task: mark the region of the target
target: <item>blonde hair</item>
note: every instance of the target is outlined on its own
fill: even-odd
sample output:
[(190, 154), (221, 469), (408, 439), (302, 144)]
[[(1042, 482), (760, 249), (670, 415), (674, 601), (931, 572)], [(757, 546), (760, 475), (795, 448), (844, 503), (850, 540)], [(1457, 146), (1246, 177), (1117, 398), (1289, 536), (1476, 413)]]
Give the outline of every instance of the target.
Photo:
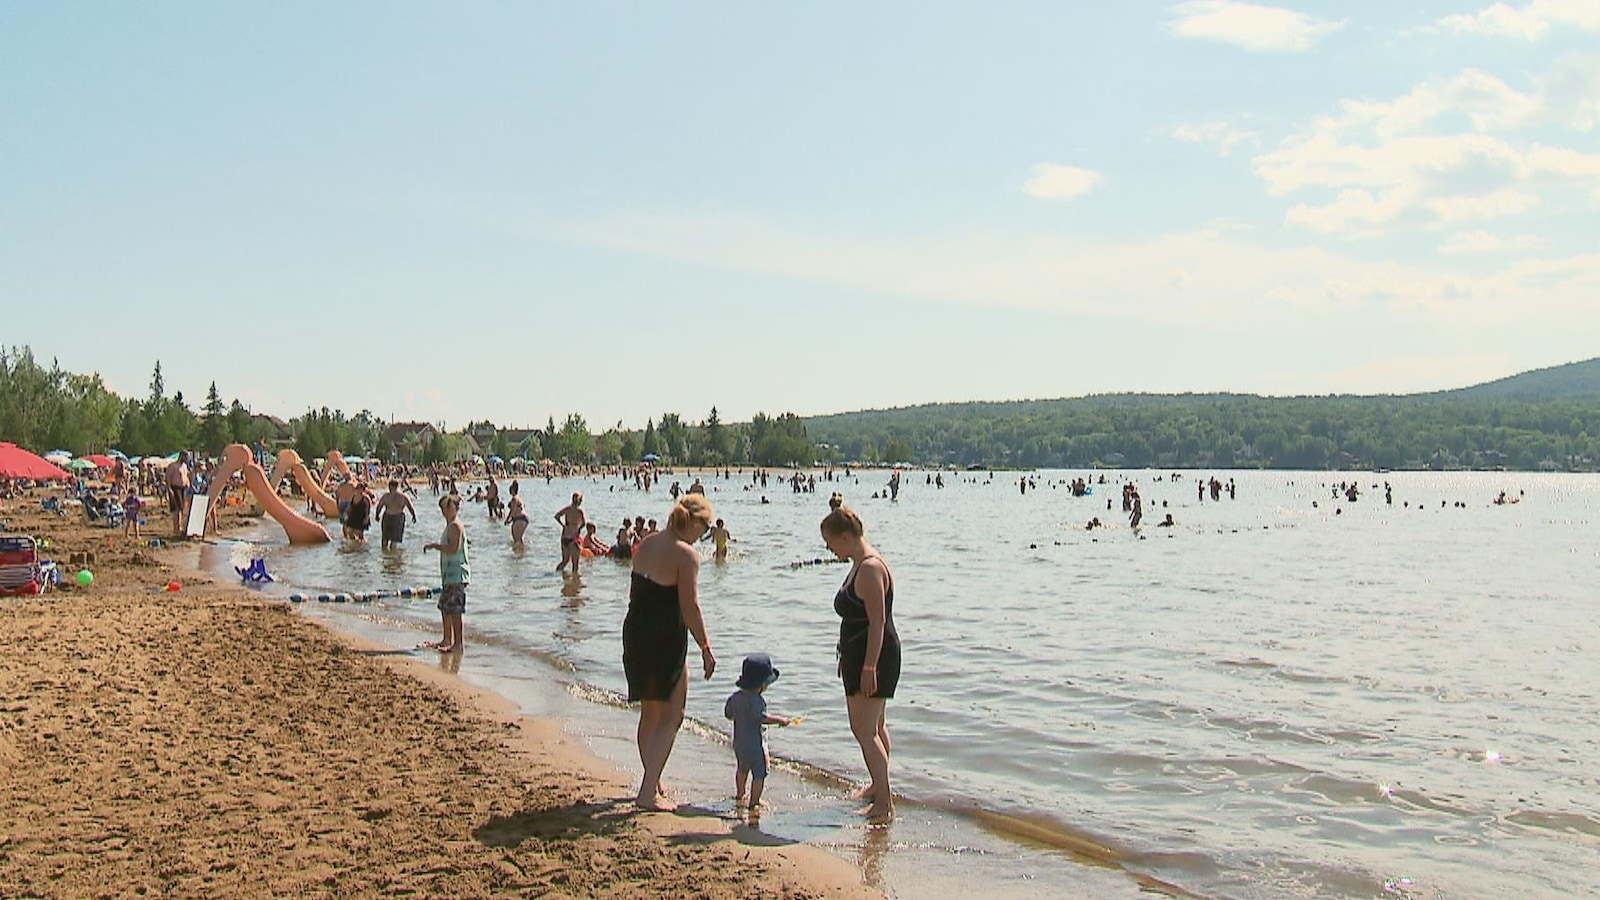
[(715, 515), (711, 503), (701, 494), (686, 494), (676, 502), (668, 517), (667, 525), (670, 530), (676, 531), (687, 526), (692, 522), (698, 522), (709, 529), (714, 521)]
[(864, 524), (855, 512), (841, 504), (830, 512), (821, 522), (821, 531), (828, 535), (850, 535), (857, 538), (863, 537), (865, 532)]

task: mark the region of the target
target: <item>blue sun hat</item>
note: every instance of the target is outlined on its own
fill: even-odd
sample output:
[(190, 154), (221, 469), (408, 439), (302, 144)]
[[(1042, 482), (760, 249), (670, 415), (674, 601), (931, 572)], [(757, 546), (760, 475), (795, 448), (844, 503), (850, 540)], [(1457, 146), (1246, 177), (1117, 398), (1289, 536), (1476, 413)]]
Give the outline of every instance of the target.
[(779, 670), (775, 668), (769, 655), (763, 653), (748, 656), (743, 660), (742, 673), (736, 684), (740, 689), (754, 689), (767, 687), (779, 678)]

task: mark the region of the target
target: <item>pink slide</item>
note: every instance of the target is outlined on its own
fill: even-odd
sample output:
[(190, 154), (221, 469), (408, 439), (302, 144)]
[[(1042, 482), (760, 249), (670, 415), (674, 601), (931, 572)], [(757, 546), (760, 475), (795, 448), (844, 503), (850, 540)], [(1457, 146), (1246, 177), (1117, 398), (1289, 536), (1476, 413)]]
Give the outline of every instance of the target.
[(315, 503), (324, 516), (338, 518), (338, 508), (337, 501), (325, 491), (320, 483), (311, 474), (296, 451), (289, 449), (280, 451), (269, 483), (275, 488), (281, 483), (282, 478), (286, 473), (292, 475), (306, 497)]
[(316, 544), (329, 542), (331, 538), (325, 528), (297, 513), (282, 500), (268, 482), (265, 472), (254, 461), (248, 448), (240, 444), (231, 444), (224, 448), (222, 459), (213, 475), (208, 497), (209, 508), (214, 508), (222, 491), (234, 472), (242, 472), (246, 485), (259, 505), (283, 527), (291, 544)]

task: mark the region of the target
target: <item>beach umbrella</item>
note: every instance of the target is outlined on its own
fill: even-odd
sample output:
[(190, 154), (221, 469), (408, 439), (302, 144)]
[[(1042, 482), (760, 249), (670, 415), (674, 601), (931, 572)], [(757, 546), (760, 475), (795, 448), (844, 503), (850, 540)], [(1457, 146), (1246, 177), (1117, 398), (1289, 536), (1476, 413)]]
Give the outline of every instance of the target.
[(76, 458), (71, 460), (66, 464), (68, 468), (76, 470), (92, 469), (99, 468), (97, 464), (86, 458)]
[(43, 458), (58, 465), (63, 464), (72, 458), (71, 452), (63, 449), (56, 449), (48, 452), (42, 455)]
[(653, 453), (647, 453), (642, 456), (641, 460), (645, 462), (654, 462), (659, 461), (661, 457), (657, 454)]
[(0, 477), (17, 478), (35, 480), (72, 480), (70, 474), (43, 458), (11, 443), (0, 441)]
[(129, 459), (122, 451), (115, 449), (110, 449), (107, 454), (110, 457), (114, 459), (120, 459), (126, 461)]
[(110, 455), (88, 454), (81, 458), (89, 461), (99, 468), (111, 468), (115, 466), (115, 461)]

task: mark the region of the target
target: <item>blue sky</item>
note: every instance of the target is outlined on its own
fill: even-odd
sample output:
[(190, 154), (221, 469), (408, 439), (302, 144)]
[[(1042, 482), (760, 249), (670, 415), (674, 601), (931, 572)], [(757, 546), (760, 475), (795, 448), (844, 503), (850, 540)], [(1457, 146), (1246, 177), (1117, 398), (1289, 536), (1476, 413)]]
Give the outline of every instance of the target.
[(715, 404), (726, 420), (959, 400), (1070, 396), (1107, 391), (1402, 392), (1450, 388), (1600, 354), (1600, 0), (1093, 3), (669, 4), (45, 4), (0, 1), (0, 339), (141, 396), (158, 359), (171, 386), (197, 401), (210, 381), (258, 410), (291, 416), (322, 405), (401, 419), (534, 425), (577, 410), (597, 429), (673, 411), (697, 421)]

